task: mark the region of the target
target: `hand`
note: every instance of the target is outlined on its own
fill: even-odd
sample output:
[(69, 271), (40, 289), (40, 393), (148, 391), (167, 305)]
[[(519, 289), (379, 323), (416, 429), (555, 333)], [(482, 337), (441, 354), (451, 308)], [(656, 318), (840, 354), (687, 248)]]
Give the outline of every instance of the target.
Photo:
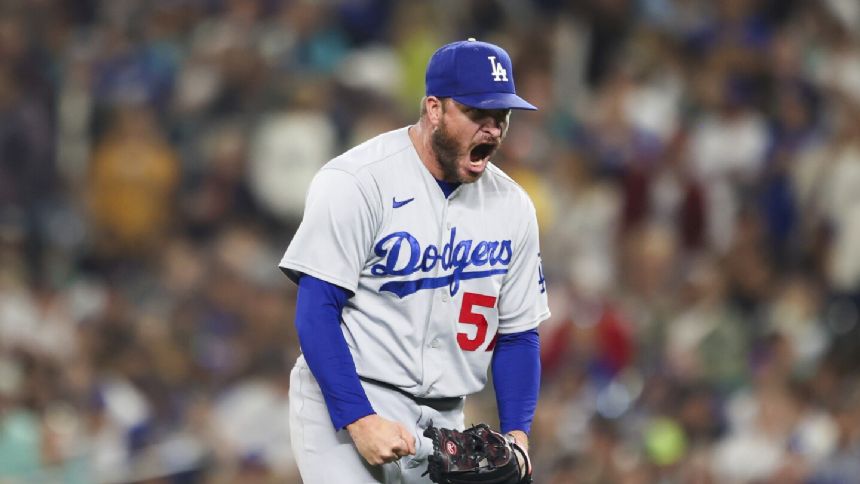
[(519, 430), (513, 430), (507, 433), (509, 435), (515, 439), (518, 445), (520, 445), (527, 453), (529, 444), (528, 435), (523, 431)]
[(401, 457), (415, 454), (415, 438), (402, 423), (389, 420), (375, 414), (371, 414), (361, 418), (346, 426), (346, 428), (354, 442), (358, 451), (367, 462), (372, 465), (379, 465), (397, 460)]
[[(512, 430), (505, 435), (514, 440), (516, 444), (514, 454), (516, 457), (520, 471), (520, 476), (521, 482), (531, 482), (532, 467), (528, 453), (528, 435), (524, 432), (520, 430)], [(517, 445), (520, 449), (516, 449)]]

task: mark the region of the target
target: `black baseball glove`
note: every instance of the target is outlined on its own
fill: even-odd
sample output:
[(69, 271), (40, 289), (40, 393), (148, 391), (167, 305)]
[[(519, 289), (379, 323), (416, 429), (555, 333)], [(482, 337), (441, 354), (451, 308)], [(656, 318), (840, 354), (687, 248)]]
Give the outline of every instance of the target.
[(526, 451), (511, 437), (506, 437), (492, 430), (485, 424), (479, 424), (463, 431), (435, 427), (431, 424), (422, 434), (433, 441), (434, 451), (428, 458), (428, 468), (426, 473), (434, 483), (445, 484), (475, 483), (512, 484), (527, 484), (532, 482), (531, 476), (532, 472), (531, 465)]

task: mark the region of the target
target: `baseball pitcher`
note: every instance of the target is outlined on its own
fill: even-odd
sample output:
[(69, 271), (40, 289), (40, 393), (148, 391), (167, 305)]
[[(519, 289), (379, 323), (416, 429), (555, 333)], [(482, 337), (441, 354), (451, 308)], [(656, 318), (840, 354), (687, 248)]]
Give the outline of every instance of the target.
[[(279, 265), (299, 287), (295, 322), (302, 351), (292, 371), (289, 397), (292, 444), (303, 480), (308, 484), (332, 483), (531, 482), (527, 437), (537, 402), (540, 371), (537, 325), (549, 316), (534, 206), (522, 188), (489, 161), (504, 139), (512, 109), (537, 109), (516, 94), (509, 54), (496, 45), (471, 39), (442, 46), (430, 59), (426, 71), (426, 90), (418, 123), (380, 135), (331, 160), (317, 173), (309, 189), (303, 220)], [(464, 398), (485, 387), (491, 364), (501, 427), (499, 433), (483, 424), (464, 430)]]

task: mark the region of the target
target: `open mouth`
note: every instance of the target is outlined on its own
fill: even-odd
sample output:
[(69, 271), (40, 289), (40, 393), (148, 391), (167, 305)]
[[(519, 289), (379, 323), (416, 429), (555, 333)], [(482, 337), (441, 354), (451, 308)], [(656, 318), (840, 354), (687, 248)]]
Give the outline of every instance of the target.
[(488, 158), (493, 152), (496, 148), (497, 145), (492, 143), (482, 143), (473, 148), (470, 153), (470, 158), (472, 162), (476, 162)]

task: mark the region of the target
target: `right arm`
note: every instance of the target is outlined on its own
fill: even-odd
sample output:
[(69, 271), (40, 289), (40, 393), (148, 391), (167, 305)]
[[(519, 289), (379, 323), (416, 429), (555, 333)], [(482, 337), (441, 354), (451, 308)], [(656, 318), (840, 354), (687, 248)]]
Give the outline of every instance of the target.
[(309, 189), (303, 219), (280, 264), (285, 273), (299, 285), (295, 322), (302, 351), (310, 369), (319, 384), (335, 430), (347, 429), (359, 452), (372, 465), (395, 460), (400, 456), (414, 452), (414, 438), (402, 424), (385, 419), (375, 414), (360, 383), (352, 356), (341, 329), (342, 311), (350, 294), (356, 291), (361, 272), (381, 217), (379, 197), (372, 190), (364, 191), (356, 175), (337, 169), (323, 169), (315, 177)]
[(333, 424), (336, 429), (346, 428), (360, 453), (372, 466), (394, 461), (401, 457), (415, 453), (415, 439), (402, 423), (389, 420), (376, 415), (361, 384), (347, 344), (340, 328), (341, 313), (348, 297), (348, 291), (335, 285), (308, 275), (300, 277), (295, 322), (301, 348), (310, 369), (318, 382)]

